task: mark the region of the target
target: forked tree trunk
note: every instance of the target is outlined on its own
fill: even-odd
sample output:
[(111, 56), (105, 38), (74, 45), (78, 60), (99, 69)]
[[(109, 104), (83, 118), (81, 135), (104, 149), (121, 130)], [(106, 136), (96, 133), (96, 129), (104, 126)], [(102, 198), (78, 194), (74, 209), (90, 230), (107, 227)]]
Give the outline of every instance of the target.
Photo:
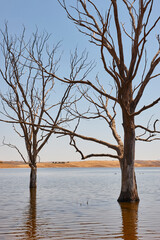
[(135, 158), (135, 131), (134, 118), (132, 118), (132, 119), (127, 116), (127, 117), (124, 116), (123, 126), (124, 128), (124, 152), (123, 159), (121, 159), (120, 164), (122, 176), (121, 187), (121, 191), (120, 195), (118, 199), (119, 202), (130, 202), (139, 201), (135, 172), (134, 166)]
[(37, 168), (36, 163), (33, 167), (33, 165), (29, 166), (31, 167), (30, 178), (30, 188), (36, 188), (37, 186)]

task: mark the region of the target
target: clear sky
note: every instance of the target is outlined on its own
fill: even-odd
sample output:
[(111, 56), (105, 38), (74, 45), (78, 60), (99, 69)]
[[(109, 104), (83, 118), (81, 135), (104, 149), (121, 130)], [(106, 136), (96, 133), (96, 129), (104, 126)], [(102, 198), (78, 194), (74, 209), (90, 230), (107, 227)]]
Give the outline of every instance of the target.
[[(87, 37), (78, 32), (74, 24), (67, 19), (66, 14), (56, 0), (26, 0), (28, 1), (20, 0), (0, 0), (0, 29), (4, 29), (4, 24), (6, 20), (8, 22), (9, 32), (13, 34), (20, 34), (24, 24), (26, 28), (26, 32), (29, 37), (38, 27), (40, 32), (45, 30), (53, 35), (51, 37), (54, 43), (61, 41), (61, 50), (64, 52), (62, 61), (63, 67), (61, 74), (65, 76), (65, 71), (67, 71), (67, 62), (69, 62), (69, 55), (71, 50), (78, 46), (79, 50), (88, 49), (90, 59), (94, 59), (98, 61), (97, 56), (99, 50), (89, 43)], [(68, 145), (68, 139), (57, 139), (53, 136), (41, 152), (41, 161), (60, 161), (80, 160), (80, 156)], [(140, 143), (136, 144), (136, 159), (160, 159), (160, 143), (159, 141), (151, 143)], [(11, 127), (1, 122), (0, 127), (0, 143), (5, 135), (6, 141), (16, 144), (23, 150), (24, 146)], [(20, 157), (14, 149), (10, 149), (6, 147), (0, 147), (0, 160), (20, 160)], [(156, 84), (150, 87), (146, 92), (146, 99), (158, 94), (159, 94), (160, 82), (156, 79)], [(105, 130), (101, 127), (90, 129), (90, 132), (95, 131), (100, 135), (104, 135)], [(157, 6), (154, 10), (155, 15), (159, 14), (160, 2), (155, 0)], [(158, 113), (160, 105), (158, 107), (153, 109), (154, 110), (148, 114), (155, 114), (158, 118)], [(84, 141), (84, 147), (92, 151), (93, 146)], [(101, 71), (101, 64), (98, 62), (96, 71)], [(141, 117), (142, 123), (150, 115), (145, 115)], [(156, 43), (153, 44), (153, 50), (157, 47)], [(95, 149), (101, 151), (97, 145)], [(153, 37), (155, 38), (155, 33)]]

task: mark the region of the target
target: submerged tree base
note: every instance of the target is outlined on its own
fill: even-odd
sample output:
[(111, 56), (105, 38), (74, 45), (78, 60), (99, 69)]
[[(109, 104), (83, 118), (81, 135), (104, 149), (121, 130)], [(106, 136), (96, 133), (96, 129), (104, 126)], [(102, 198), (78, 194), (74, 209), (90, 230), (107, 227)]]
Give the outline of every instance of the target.
[(139, 202), (140, 200), (137, 193), (136, 192), (131, 194), (130, 192), (121, 192), (121, 193), (117, 201), (120, 202)]

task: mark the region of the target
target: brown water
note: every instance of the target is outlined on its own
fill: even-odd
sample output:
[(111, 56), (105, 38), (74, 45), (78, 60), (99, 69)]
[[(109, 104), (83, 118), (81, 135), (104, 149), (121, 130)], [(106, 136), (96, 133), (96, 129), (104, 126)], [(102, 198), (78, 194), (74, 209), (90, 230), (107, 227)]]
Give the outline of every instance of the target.
[(139, 204), (118, 204), (116, 200), (118, 197), (120, 189), (120, 171), (117, 169), (38, 169), (38, 187), (37, 191), (29, 191), (28, 187), (29, 173), (29, 169), (0, 169), (0, 240), (22, 239), (27, 240), (50, 239), (56, 240), (73, 239), (77, 240), (81, 239), (94, 240), (107, 239), (111, 240), (113, 239), (136, 240), (144, 239), (145, 240), (160, 239), (160, 169), (137, 169), (136, 173), (139, 189), (139, 193), (141, 200)]

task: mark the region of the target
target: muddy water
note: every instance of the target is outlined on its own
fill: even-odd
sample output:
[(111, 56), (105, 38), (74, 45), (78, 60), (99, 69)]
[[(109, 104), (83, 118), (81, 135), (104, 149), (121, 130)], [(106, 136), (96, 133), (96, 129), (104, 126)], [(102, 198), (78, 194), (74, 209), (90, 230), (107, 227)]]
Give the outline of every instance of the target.
[(81, 239), (94, 240), (107, 239), (111, 240), (113, 239), (136, 240), (144, 239), (145, 240), (160, 239), (160, 170), (152, 168), (142, 169), (137, 169), (136, 171), (139, 193), (141, 200), (139, 204), (118, 204), (116, 200), (118, 197), (120, 189), (120, 173), (119, 169), (89, 168), (91, 169), (38, 169), (38, 186), (37, 191), (29, 191), (28, 187), (29, 173), (29, 169), (0, 169), (0, 240), (22, 239), (26, 240), (51, 239), (56, 240), (73, 239), (77, 240)]

